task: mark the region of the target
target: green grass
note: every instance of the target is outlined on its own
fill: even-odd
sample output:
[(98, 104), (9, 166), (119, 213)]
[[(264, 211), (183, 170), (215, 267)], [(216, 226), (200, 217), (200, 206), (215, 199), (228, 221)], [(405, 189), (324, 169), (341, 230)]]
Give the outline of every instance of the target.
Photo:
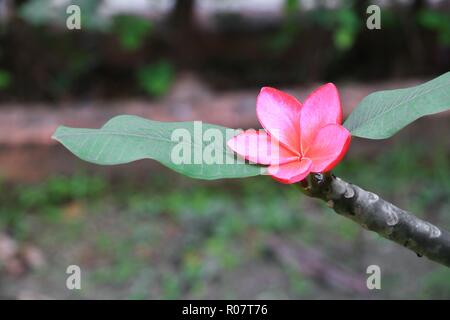
[[(56, 176), (33, 186), (0, 184), (0, 230), (6, 230), (18, 241), (31, 241), (53, 256), (67, 255), (79, 263), (88, 265), (89, 292), (95, 292), (96, 288), (112, 286), (121, 290), (122, 297), (137, 299), (153, 297), (172, 299), (187, 297), (204, 298), (223, 287), (218, 297), (240, 297), (240, 293), (230, 289), (222, 278), (228, 274), (235, 274), (239, 286), (239, 273), (249, 265), (256, 266), (255, 277), (260, 266), (278, 263), (265, 254), (266, 240), (274, 233), (318, 248), (335, 263), (351, 268), (359, 265), (358, 256), (352, 257), (352, 251), (362, 231), (358, 226), (334, 213), (322, 203), (306, 198), (293, 186), (280, 185), (268, 177), (260, 177), (203, 184), (195, 181), (190, 187), (166, 180), (164, 174), (155, 178), (155, 184), (144, 186), (128, 182), (121, 187), (95, 175), (79, 174), (70, 177)], [(415, 147), (400, 145), (370, 159), (346, 159), (334, 172), (343, 178), (382, 195), (419, 215), (433, 214), (433, 218), (449, 225), (450, 171), (449, 157), (445, 150), (438, 150), (430, 157), (422, 145)], [(298, 271), (281, 265), (278, 269), (284, 274), (287, 284), (278, 283), (269, 289), (261, 284), (261, 296), (285, 292), (291, 297), (321, 297), (321, 284), (305, 277)], [(421, 284), (416, 293), (419, 298), (450, 298), (450, 292), (444, 283), (448, 272), (436, 268), (415, 275), (413, 280)], [(398, 279), (389, 286), (389, 297), (396, 297), (395, 292), (404, 284)], [(377, 241), (369, 237), (376, 247), (387, 246), (387, 241)], [(345, 259), (333, 261), (340, 255), (338, 250), (349, 253)], [(390, 277), (388, 269), (386, 279)]]

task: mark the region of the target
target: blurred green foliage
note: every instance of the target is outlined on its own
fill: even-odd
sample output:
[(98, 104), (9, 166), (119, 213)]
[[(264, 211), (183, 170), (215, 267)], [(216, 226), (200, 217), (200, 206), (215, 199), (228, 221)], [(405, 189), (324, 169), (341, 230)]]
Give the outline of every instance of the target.
[(97, 177), (93, 177), (86, 175), (77, 175), (72, 178), (61, 176), (56, 176), (51, 178), (40, 185), (31, 187), (26, 186), (21, 188), (18, 195), (18, 204), (25, 209), (41, 208), (44, 206), (48, 205), (52, 206), (61, 204), (71, 200), (94, 198), (98, 197), (105, 188), (105, 184), (103, 180)]
[(175, 77), (175, 73), (172, 64), (165, 60), (160, 60), (158, 62), (140, 67), (137, 72), (137, 78), (138, 84), (148, 95), (157, 97), (165, 94), (169, 89)]
[(124, 49), (132, 51), (139, 49), (142, 45), (145, 39), (150, 33), (152, 29), (152, 23), (147, 19), (136, 16), (124, 15), (119, 15), (114, 17), (114, 31), (117, 35), (119, 39), (121, 45)]
[[(368, 240), (360, 235), (366, 232), (351, 221), (337, 215), (323, 204), (306, 198), (293, 186), (280, 185), (268, 177), (260, 177), (203, 184), (195, 181), (176, 180), (162, 173), (153, 172), (149, 184), (111, 184), (99, 176), (80, 174), (69, 177), (58, 176), (34, 186), (0, 184), (0, 228), (8, 230), (17, 239), (34, 239), (34, 243), (58, 256), (72, 247), (90, 251), (85, 270), (90, 288), (86, 292), (95, 292), (96, 288), (115, 288), (120, 296), (132, 299), (141, 299), (154, 297), (170, 299), (211, 297), (212, 293), (224, 298), (243, 297), (232, 283), (243, 289), (254, 286), (268, 297), (318, 298), (322, 293), (322, 285), (312, 278), (307, 277), (297, 269), (279, 262), (267, 253), (267, 241), (274, 235), (282, 235), (283, 239), (320, 249), (326, 257), (340, 257), (333, 263), (358, 267), (364, 250), (354, 250), (371, 246), (370, 258), (380, 264), (391, 263), (384, 260), (389, 242), (374, 235)], [(384, 152), (370, 157), (370, 161), (363, 157), (345, 159), (334, 171), (339, 176), (374, 191), (419, 215), (430, 213), (429, 206), (433, 206), (433, 216), (444, 226), (450, 227), (447, 201), (450, 197), (450, 163), (447, 150), (436, 148), (431, 158), (424, 143), (409, 144), (399, 143)], [(395, 266), (390, 266), (382, 276), (389, 288), (382, 296), (400, 298), (403, 286), (411, 285), (410, 276), (418, 277), (416, 289), (409, 298), (450, 298), (447, 282), (448, 272), (439, 268), (411, 272), (401, 279)], [(263, 276), (275, 280), (266, 284), (241, 285), (242, 280), (254, 277)], [(77, 223), (72, 222), (75, 210)]]
[(64, 66), (64, 71), (56, 73), (50, 80), (47, 85), (47, 89), (53, 94), (51, 95), (61, 96), (81, 82), (80, 79), (87, 76), (91, 69), (91, 68), (95, 67), (98, 59), (97, 55), (93, 55), (83, 48), (75, 48), (66, 54), (68, 63)]
[[(0, 181), (0, 230), (7, 232), (20, 241), (30, 241), (58, 258), (49, 268), (56, 268), (69, 249), (74, 247), (84, 255), (71, 254), (71, 258), (86, 262), (87, 289), (80, 294), (90, 294), (100, 287), (99, 292), (117, 291), (120, 296), (133, 299), (154, 298), (205, 298), (214, 293), (223, 298), (236, 298), (240, 294), (230, 278), (241, 288), (246, 286), (239, 280), (262, 275), (251, 285), (276, 297), (282, 291), (295, 298), (316, 298), (324, 285), (304, 276), (300, 270), (283, 266), (267, 253), (267, 242), (271, 235), (283, 234), (283, 238), (320, 248), (327, 254), (339, 256), (345, 261), (331, 260), (337, 264), (358, 264), (360, 255), (355, 248), (370, 243), (359, 237), (365, 230), (335, 214), (323, 204), (304, 198), (295, 187), (281, 185), (266, 177), (202, 184), (196, 182), (182, 183), (163, 173), (151, 173), (151, 182), (147, 185), (113, 184), (99, 176), (79, 174), (70, 177), (56, 176), (36, 185), (11, 185)], [(450, 164), (448, 150), (436, 148), (431, 156), (427, 145), (403, 143), (369, 158), (348, 158), (334, 170), (337, 175), (376, 192), (419, 215), (431, 214), (449, 228)], [(286, 0), (284, 8), (285, 18), (277, 33), (269, 38), (271, 48), (276, 52), (287, 50), (307, 26), (315, 25), (331, 34), (335, 48), (342, 52), (351, 50), (363, 27), (355, 10), (347, 6), (335, 11), (320, 7), (300, 20), (298, 1)], [(102, 31), (117, 38), (125, 51), (133, 52), (144, 49), (147, 40), (152, 41), (153, 23), (143, 18), (134, 16), (117, 16), (110, 23), (98, 16), (98, 1), (82, 0), (73, 2), (83, 7), (82, 27), (94, 31)], [(100, 50), (92, 50), (91, 44), (75, 48), (58, 40), (58, 47), (68, 62), (47, 85), (54, 92), (65, 93), (91, 70), (97, 71), (98, 62), (104, 60)], [(138, 65), (132, 71), (137, 85), (150, 96), (162, 96), (168, 91), (175, 78), (175, 63), (163, 59), (144, 66)], [(50, 0), (29, 0), (20, 9), (21, 18), (41, 28), (53, 23), (65, 23), (66, 11), (50, 10)], [(448, 271), (437, 268), (425, 274), (416, 273), (421, 286), (410, 298), (449, 298)], [(441, 44), (449, 45), (450, 21), (447, 13), (435, 11), (421, 11), (417, 18), (420, 25), (436, 33)], [(398, 27), (400, 23), (392, 11), (382, 9), (382, 28)], [(10, 87), (15, 74), (2, 69), (0, 73), (0, 91)], [(280, 288), (271, 287), (260, 279), (277, 279)], [(271, 266), (286, 278), (271, 277)], [(398, 294), (392, 284), (388, 294)], [(384, 250), (378, 258), (383, 262)], [(50, 270), (45, 276), (57, 273)], [(380, 239), (380, 246), (388, 245)], [(407, 284), (399, 280), (395, 285)]]
[(428, 29), (436, 32), (438, 37), (438, 41), (442, 44), (446, 46), (450, 46), (450, 14), (446, 12), (435, 11), (431, 10), (423, 10), (419, 12), (417, 19), (420, 25), (421, 25)]
[[(449, 12), (432, 9), (419, 10), (409, 4), (382, 7), (382, 30), (374, 32), (364, 28), (366, 15), (359, 1), (348, 0), (330, 4), (320, 1), (311, 9), (300, 1), (283, 0), (283, 19), (268, 22), (262, 17), (256, 22), (239, 13), (221, 28), (219, 18), (222, 12), (210, 18), (213, 24), (217, 22), (217, 33), (209, 34), (208, 30), (198, 26), (176, 30), (180, 25), (170, 17), (178, 16), (169, 11), (163, 16), (150, 20), (145, 15), (117, 12), (110, 16), (101, 12), (103, 1), (75, 0), (70, 3), (80, 5), (82, 32), (66, 32), (65, 25), (67, 4), (63, 1), (41, 0), (28, 0), (21, 3), (17, 11), (20, 19), (11, 19), (11, 27), (2, 32), (2, 38), (13, 39), (30, 38), (26, 51), (32, 56), (45, 56), (30, 69), (27, 56), (10, 54), (7, 48), (0, 58), (0, 65), (6, 65), (13, 81), (6, 87), (0, 87), (2, 97), (29, 100), (39, 99), (50, 100), (92, 97), (110, 98), (132, 96), (143, 92), (152, 97), (162, 96), (167, 92), (174, 77), (175, 66), (188, 69), (194, 68), (199, 74), (207, 76), (214, 86), (254, 86), (263, 83), (298, 83), (306, 80), (321, 81), (331, 78), (379, 78), (391, 75), (419, 76), (441, 73), (448, 68), (448, 58), (434, 59), (435, 53), (442, 46), (450, 46)], [(201, 36), (192, 38), (191, 59), (184, 59), (185, 37), (191, 37), (194, 29)], [(419, 30), (425, 28), (437, 35), (435, 40), (425, 42)], [(11, 52), (22, 51), (24, 41), (12, 41)], [(422, 53), (410, 54), (409, 45), (424, 46)], [(241, 31), (231, 36), (226, 32), (230, 28)], [(390, 50), (389, 59), (378, 59)], [(121, 90), (116, 90), (117, 83), (121, 83)], [(411, 18), (405, 18), (404, 12), (410, 14)], [(21, 68), (31, 71), (25, 74)]]
[(299, 23), (298, 24), (299, 2), (296, 0), (285, 0), (283, 10), (284, 15), (283, 20), (281, 24), (280, 30), (270, 39), (269, 43), (269, 47), (273, 52), (278, 53), (282, 52), (292, 45), (295, 40), (296, 36), (300, 33), (301, 27)]
[(69, 3), (61, 2), (58, 3), (52, 0), (28, 0), (30, 1), (25, 1), (19, 9), (19, 15), (28, 22), (37, 26), (46, 26), (54, 24), (62, 26), (65, 26), (68, 15), (66, 11), (68, 4), (77, 5), (81, 8), (81, 25), (82, 29), (97, 31), (106, 31), (110, 29), (111, 25), (110, 20), (99, 14), (99, 7), (102, 2), (100, 1), (82, 0), (73, 0)]
[(347, 50), (353, 47), (356, 37), (360, 30), (361, 26), (360, 18), (358, 16), (356, 12), (353, 8), (341, 8), (336, 13), (336, 21), (337, 27), (334, 33), (334, 42), (336, 47), (340, 50)]
[(448, 300), (450, 296), (450, 270), (447, 268), (439, 268), (435, 271), (431, 272), (422, 279), (422, 283), (424, 288), (421, 298), (430, 299), (443, 299)]
[(280, 29), (270, 41), (270, 48), (275, 52), (282, 52), (287, 49), (295, 42), (296, 38), (301, 32), (303, 28), (313, 25), (319, 26), (321, 28), (332, 32), (334, 45), (336, 49), (343, 51), (348, 50), (352, 48), (357, 36), (361, 30), (362, 26), (361, 20), (351, 2), (337, 9), (330, 9), (323, 7), (319, 7), (309, 12), (301, 12), (299, 2), (295, 0), (284, 0), (284, 17)]
[(30, 23), (37, 25), (42, 25), (47, 24), (55, 20), (61, 23), (65, 20), (65, 10), (61, 6), (60, 10), (54, 10), (51, 0), (31, 0), (25, 2), (20, 8), (19, 13), (21, 17)]
[(0, 91), (9, 87), (11, 83), (11, 77), (9, 72), (5, 70), (1, 69), (0, 70)]
[(351, 49), (359, 32), (361, 31), (362, 27), (361, 19), (353, 6), (344, 6), (335, 10), (319, 8), (310, 13), (312, 23), (315, 23), (323, 28), (332, 32), (334, 44), (337, 49), (343, 51)]
[(97, 199), (101, 195), (105, 188), (105, 181), (98, 177), (92, 177), (84, 174), (80, 174), (73, 177), (55, 176), (40, 184), (31, 186), (25, 185), (18, 186), (12, 189), (7, 185), (3, 183), (0, 184), (0, 201), (2, 205), (0, 208), (0, 226), (6, 227), (16, 234), (17, 237), (26, 236), (27, 230), (27, 215), (34, 212), (38, 212), (51, 220), (58, 219), (61, 207), (71, 201), (87, 201)]

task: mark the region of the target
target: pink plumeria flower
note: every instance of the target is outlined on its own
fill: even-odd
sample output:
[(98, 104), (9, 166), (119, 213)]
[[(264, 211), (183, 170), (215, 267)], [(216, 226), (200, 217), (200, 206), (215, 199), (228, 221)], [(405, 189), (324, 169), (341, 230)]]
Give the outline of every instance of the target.
[(329, 83), (320, 87), (310, 94), (303, 105), (294, 97), (276, 89), (268, 87), (262, 88), (257, 100), (256, 110), (259, 121), (265, 130), (248, 130), (230, 139), (227, 144), (235, 152), (251, 162), (268, 166), (267, 171), (275, 179), (283, 183), (291, 184), (301, 181), (310, 173), (317, 173), (329, 171), (342, 159), (348, 149), (351, 138), (349, 131), (341, 125), (342, 121), (342, 110), (338, 92), (334, 84)]

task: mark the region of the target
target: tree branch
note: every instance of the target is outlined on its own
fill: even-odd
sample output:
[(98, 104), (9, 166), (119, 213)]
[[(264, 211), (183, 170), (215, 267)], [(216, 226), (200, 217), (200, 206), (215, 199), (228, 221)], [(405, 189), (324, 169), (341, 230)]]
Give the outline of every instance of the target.
[(337, 213), (354, 221), (363, 227), (399, 244), (415, 252), (419, 257), (425, 256), (450, 268), (450, 233), (399, 208), (376, 195), (357, 186), (346, 182), (330, 173), (323, 174), (310, 174), (307, 179), (300, 183), (301, 189), (306, 195), (324, 200)]

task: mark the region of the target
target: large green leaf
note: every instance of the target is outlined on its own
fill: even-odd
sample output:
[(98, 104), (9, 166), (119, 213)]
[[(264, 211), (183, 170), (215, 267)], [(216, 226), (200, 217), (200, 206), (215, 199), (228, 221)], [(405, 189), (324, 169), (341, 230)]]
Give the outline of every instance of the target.
[[(224, 127), (198, 122), (160, 122), (148, 120), (136, 116), (125, 115), (112, 118), (100, 129), (71, 128), (62, 126), (57, 129), (53, 136), (54, 139), (60, 142), (73, 153), (80, 158), (86, 161), (98, 164), (109, 165), (120, 164), (146, 158), (157, 160), (166, 166), (180, 173), (195, 178), (208, 179), (232, 178), (254, 176), (264, 173), (263, 167), (237, 161), (233, 152), (226, 147), (226, 141), (236, 133)], [(173, 151), (177, 155), (186, 156), (193, 161), (182, 163), (178, 160), (173, 162)], [(179, 133), (190, 135), (190, 139), (172, 138), (175, 130)], [(212, 159), (206, 155), (213, 155)]]
[(441, 112), (450, 109), (450, 71), (439, 77), (420, 85), (409, 88), (394, 90), (381, 91), (373, 93), (365, 97), (345, 121), (344, 126), (350, 131), (352, 135), (372, 139), (383, 139), (391, 136), (410, 123), (423, 116)]

